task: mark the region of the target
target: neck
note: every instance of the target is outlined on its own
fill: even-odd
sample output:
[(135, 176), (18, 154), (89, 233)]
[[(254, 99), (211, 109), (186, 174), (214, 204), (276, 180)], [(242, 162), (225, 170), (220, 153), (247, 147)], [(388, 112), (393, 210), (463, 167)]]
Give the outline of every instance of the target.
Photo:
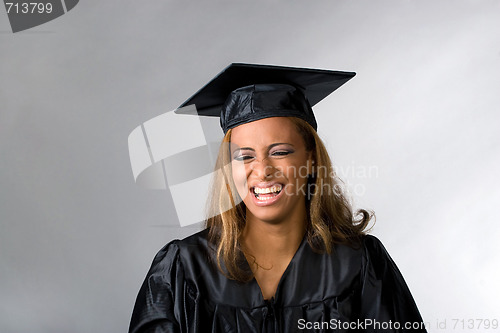
[(305, 234), (306, 220), (305, 214), (301, 216), (302, 214), (283, 223), (274, 224), (257, 219), (252, 216), (247, 214), (247, 220), (242, 235), (241, 240), (244, 250), (248, 252), (262, 261), (267, 263), (272, 262), (279, 258), (293, 256), (298, 248)]

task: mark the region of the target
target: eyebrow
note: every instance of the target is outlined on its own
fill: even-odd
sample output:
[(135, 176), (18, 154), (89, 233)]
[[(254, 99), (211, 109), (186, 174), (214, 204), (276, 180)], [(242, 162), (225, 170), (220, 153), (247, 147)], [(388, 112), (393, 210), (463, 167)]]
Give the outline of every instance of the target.
[[(269, 144), (268, 151), (274, 147), (280, 145), (288, 145), (294, 147), (294, 145), (290, 143), (287, 143), (282, 142), (278, 143), (274, 143), (270, 145)], [(255, 153), (255, 149), (254, 149), (250, 147), (242, 147), (237, 149), (236, 149), (232, 152), (234, 153), (238, 151), (247, 150), (254, 151)]]

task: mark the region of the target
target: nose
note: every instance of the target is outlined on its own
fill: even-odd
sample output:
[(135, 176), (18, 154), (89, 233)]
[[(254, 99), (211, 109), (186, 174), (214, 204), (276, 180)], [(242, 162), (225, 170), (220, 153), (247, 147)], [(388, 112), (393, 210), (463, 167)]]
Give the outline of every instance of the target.
[(274, 165), (273, 165), (271, 160), (267, 157), (264, 158), (259, 160), (260, 159), (255, 158), (250, 165), (250, 173), (254, 175), (256, 177), (260, 179), (267, 179), (271, 177), (275, 169)]

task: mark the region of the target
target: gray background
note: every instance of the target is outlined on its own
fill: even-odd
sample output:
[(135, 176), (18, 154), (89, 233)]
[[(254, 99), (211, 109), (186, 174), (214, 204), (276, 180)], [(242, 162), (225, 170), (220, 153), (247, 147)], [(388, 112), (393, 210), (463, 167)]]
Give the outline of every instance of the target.
[[(138, 124), (175, 108), (230, 62), (245, 62), (356, 71), (359, 75), (315, 108), (321, 133), (343, 178), (352, 185), (355, 205), (376, 210), (378, 222), (372, 232), (382, 240), (405, 276), (423, 316), (433, 331), (453, 331), (453, 318), (500, 318), (498, 253), (500, 233), (497, 211), (500, 202), (499, 173), (500, 1), (492, 1), (178, 1), (81, 1), (72, 11), (53, 21), (22, 33), (12, 34), (5, 11), (0, 16), (0, 332), (126, 332), (136, 294), (155, 253), (169, 240), (186, 236), (200, 229), (198, 225), (180, 229), (168, 192), (142, 189), (133, 182), (127, 147), (127, 136)], [(436, 330), (436, 320), (447, 320), (447, 329)], [(377, 173), (362, 174), (371, 167)]]

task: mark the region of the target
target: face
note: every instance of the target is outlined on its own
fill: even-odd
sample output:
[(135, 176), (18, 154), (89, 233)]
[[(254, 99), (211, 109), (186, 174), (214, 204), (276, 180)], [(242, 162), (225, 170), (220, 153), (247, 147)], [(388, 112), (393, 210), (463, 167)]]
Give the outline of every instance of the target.
[(231, 154), (233, 178), (239, 194), (247, 207), (247, 218), (251, 217), (270, 223), (279, 223), (292, 216), (305, 216), (305, 200), (307, 176), (312, 165), (312, 153), (307, 151), (302, 137), (292, 122), (284, 117), (272, 117), (255, 121), (232, 128), (231, 139)]

